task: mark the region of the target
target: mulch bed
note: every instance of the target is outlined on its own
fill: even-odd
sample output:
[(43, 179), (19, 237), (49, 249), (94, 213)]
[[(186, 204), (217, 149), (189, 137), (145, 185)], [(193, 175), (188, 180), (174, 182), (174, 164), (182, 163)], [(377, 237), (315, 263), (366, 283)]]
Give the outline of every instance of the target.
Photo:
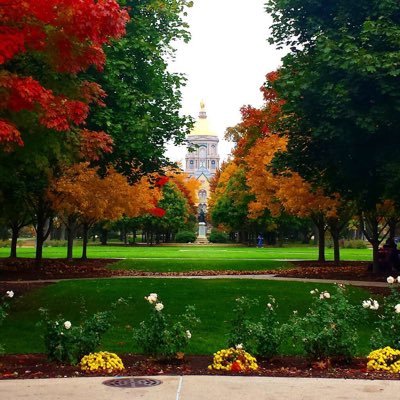
[(0, 357), (0, 379), (26, 379), (74, 377), (87, 376), (110, 376), (119, 375), (133, 376), (156, 375), (236, 375), (282, 377), (311, 377), (357, 379), (385, 379), (396, 380), (400, 378), (398, 374), (390, 374), (382, 372), (366, 371), (366, 358), (355, 359), (350, 363), (338, 362), (316, 362), (312, 363), (303, 357), (278, 357), (271, 360), (259, 360), (259, 370), (251, 373), (220, 373), (208, 370), (207, 366), (212, 363), (212, 356), (187, 356), (182, 360), (177, 360), (170, 362), (155, 361), (139, 355), (126, 354), (121, 356), (126, 369), (118, 374), (96, 373), (85, 373), (80, 371), (79, 367), (48, 362), (44, 354), (28, 354), (26, 355), (9, 355)]
[(331, 262), (322, 263), (311, 261), (293, 261), (295, 268), (284, 270), (260, 270), (256, 271), (210, 270), (179, 272), (152, 272), (136, 270), (112, 270), (105, 267), (118, 261), (114, 259), (89, 259), (84, 261), (80, 259), (69, 261), (62, 259), (44, 259), (40, 268), (36, 267), (34, 259), (26, 258), (13, 259), (0, 258), (0, 281), (52, 280), (78, 278), (89, 278), (119, 276), (202, 276), (225, 275), (255, 275), (272, 274), (283, 277), (329, 279), (344, 280), (384, 281), (389, 273), (373, 274), (368, 267), (370, 263), (361, 261), (344, 261), (338, 266)]
[[(36, 268), (33, 259), (20, 259), (14, 260), (2, 258), (0, 262), (0, 292), (7, 290), (13, 290), (17, 297), (25, 292), (52, 283), (34, 282), (26, 282), (41, 280), (55, 280), (71, 278), (87, 278), (121, 276), (149, 276), (226, 275), (273, 274), (284, 277), (330, 279), (339, 280), (359, 280), (375, 282), (385, 282), (387, 273), (376, 275), (369, 271), (367, 262), (343, 262), (337, 267), (332, 262), (322, 263), (308, 261), (300, 261), (292, 262), (296, 267), (288, 270), (270, 271), (202, 271), (183, 273), (151, 273), (139, 271), (123, 271), (109, 270), (106, 266), (117, 261), (112, 259), (102, 259), (76, 260), (69, 262), (64, 259), (44, 259), (41, 268)], [(366, 371), (366, 358), (355, 359), (349, 364), (338, 362), (327, 363), (323, 362), (312, 363), (303, 357), (278, 357), (270, 361), (266, 360), (259, 360), (260, 370), (248, 375), (279, 377), (311, 377), (369, 379), (399, 379), (400, 375), (394, 375), (386, 373)], [(0, 379), (50, 378), (55, 377), (104, 376), (107, 374), (90, 374), (81, 372), (77, 367), (48, 362), (44, 354), (27, 354), (25, 355), (10, 355), (0, 356)], [(126, 367), (125, 371), (119, 375), (135, 375), (139, 376), (148, 375), (214, 375), (219, 373), (206, 370), (208, 366), (212, 361), (212, 356), (186, 356), (184, 360), (165, 363), (150, 360), (143, 356), (126, 354), (121, 356)], [(372, 287), (368, 289), (384, 293), (386, 289)]]

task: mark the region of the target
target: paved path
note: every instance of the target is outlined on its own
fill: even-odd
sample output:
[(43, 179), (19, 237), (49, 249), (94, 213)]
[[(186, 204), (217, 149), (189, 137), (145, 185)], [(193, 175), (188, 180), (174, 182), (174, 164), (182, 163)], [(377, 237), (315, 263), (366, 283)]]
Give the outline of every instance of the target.
[(144, 388), (131, 388), (107, 387), (101, 383), (109, 378), (81, 378), (59, 379), (17, 380), (0, 381), (0, 388), (1, 398), (5, 400), (17, 400), (21, 399), (38, 400), (121, 400), (135, 399), (148, 400), (281, 400), (391, 400), (400, 398), (400, 381), (382, 381), (331, 379), (288, 378), (213, 376), (158, 376), (153, 378), (162, 380), (162, 385)]
[(302, 278), (280, 277), (270, 274), (256, 274), (252, 275), (210, 275), (202, 276), (196, 275), (166, 276), (159, 275), (141, 276), (113, 276), (109, 277), (87, 278), (58, 279), (22, 281), (2, 281), (3, 283), (7, 283), (11, 285), (14, 283), (18, 284), (25, 283), (29, 284), (34, 283), (56, 283), (62, 281), (74, 280), (113, 279), (142, 279), (146, 278), (151, 279), (208, 279), (247, 279), (260, 280), (283, 281), (288, 281), (308, 283), (329, 283), (327, 284), (340, 283), (346, 285), (365, 287), (388, 287), (387, 282), (360, 281), (350, 280), (338, 280), (324, 279)]

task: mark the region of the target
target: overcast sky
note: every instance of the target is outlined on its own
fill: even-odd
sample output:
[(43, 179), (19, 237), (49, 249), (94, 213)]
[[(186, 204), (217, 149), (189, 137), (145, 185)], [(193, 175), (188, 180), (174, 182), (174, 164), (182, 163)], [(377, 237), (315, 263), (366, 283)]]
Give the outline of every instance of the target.
[[(280, 59), (283, 55), (267, 43), (271, 19), (264, 9), (264, 0), (195, 0), (194, 5), (189, 11), (188, 19), (192, 40), (187, 44), (179, 44), (176, 59), (171, 67), (173, 71), (184, 73), (188, 80), (187, 85), (183, 90), (183, 99), (182, 112), (197, 118), (200, 107), (200, 101), (204, 99), (209, 121), (220, 138), (220, 158), (226, 159), (232, 146), (222, 140), (225, 129), (240, 122), (240, 107), (249, 104), (257, 107), (262, 105), (262, 96), (259, 90), (264, 81), (266, 73), (276, 69), (280, 64)], [(169, 147), (168, 156), (176, 162), (184, 159), (185, 150)]]

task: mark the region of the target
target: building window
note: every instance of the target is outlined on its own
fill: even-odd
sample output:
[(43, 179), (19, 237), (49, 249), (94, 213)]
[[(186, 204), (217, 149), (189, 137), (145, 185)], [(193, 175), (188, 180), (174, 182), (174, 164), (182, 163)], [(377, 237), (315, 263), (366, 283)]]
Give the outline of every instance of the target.
[(217, 146), (213, 145), (211, 147), (211, 154), (214, 155), (216, 154), (216, 147)]
[(194, 160), (190, 160), (189, 163), (189, 168), (192, 169), (194, 168)]
[(214, 169), (216, 168), (216, 162), (217, 161), (213, 160), (211, 162), (211, 168)]
[(205, 147), (201, 147), (199, 150), (199, 157), (202, 158), (206, 158), (207, 152), (207, 151)]

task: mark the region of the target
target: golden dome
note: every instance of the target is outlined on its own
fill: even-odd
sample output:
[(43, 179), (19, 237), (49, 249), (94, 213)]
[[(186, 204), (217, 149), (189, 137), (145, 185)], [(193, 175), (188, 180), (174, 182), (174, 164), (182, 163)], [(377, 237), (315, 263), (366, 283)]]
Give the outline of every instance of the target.
[(189, 135), (190, 136), (200, 136), (198, 135), (205, 136), (217, 136), (217, 135), (211, 128), (208, 121), (207, 116), (205, 109), (205, 105), (204, 101), (201, 101), (200, 106), (201, 111), (200, 111), (198, 119), (195, 123), (193, 128)]

